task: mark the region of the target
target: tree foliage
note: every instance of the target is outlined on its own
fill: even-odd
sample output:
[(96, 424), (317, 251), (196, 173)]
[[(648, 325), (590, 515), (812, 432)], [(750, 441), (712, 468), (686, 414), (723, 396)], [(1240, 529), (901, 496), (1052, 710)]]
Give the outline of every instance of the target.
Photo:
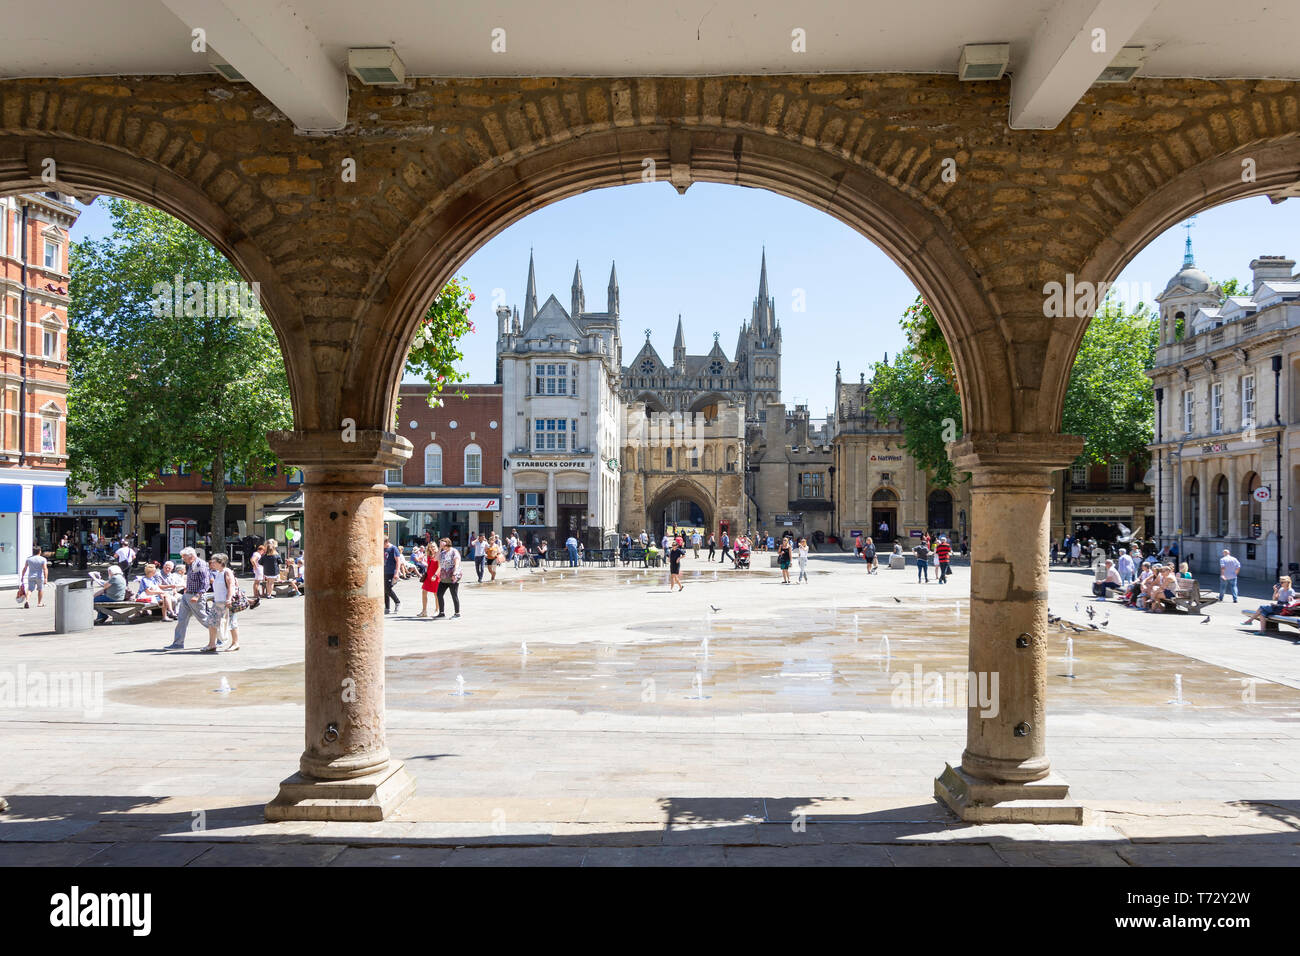
[(107, 201), (113, 229), (107, 237), (75, 243), (71, 249), (68, 428), (72, 481), (86, 481), (98, 487), (145, 484), (166, 469), (188, 463), (212, 483), (214, 546), (224, 547), (227, 470), (260, 469), (276, 460), (266, 440), (268, 431), (293, 425), (288, 382), (276, 334), (256, 305), (236, 316), (217, 314), (205, 296), (182, 295), (181, 310), (170, 286), (210, 288), (243, 281), (234, 268), (206, 239), (160, 210), (119, 199)]
[[(1065, 433), (1082, 435), (1087, 443), (1076, 463), (1103, 462), (1139, 451), (1152, 440), (1154, 421), (1150, 379), (1145, 374), (1152, 366), (1158, 339), (1158, 324), (1144, 303), (1130, 313), (1108, 298), (1092, 318), (1080, 346), (1067, 389), (1062, 428)], [(903, 429), (905, 448), (940, 487), (968, 477), (954, 474), (949, 452), (950, 442), (964, 431), (951, 353), (929, 306), (920, 296), (905, 312), (900, 323), (908, 338), (908, 345), (892, 364), (875, 363), (870, 401), (877, 415), (896, 420)]]
[[(457, 364), (463, 361), (460, 341), (464, 335), (475, 331), (474, 323), (469, 319), (469, 310), (475, 298), (465, 279), (457, 277), (450, 280), (439, 292), (427, 311), (420, 328), (415, 335), (407, 361), (406, 371), (408, 375), (420, 375), (430, 386), (428, 401), (431, 407), (441, 407), (443, 388), (466, 380), (469, 374)], [(463, 397), (464, 393), (454, 392)]]

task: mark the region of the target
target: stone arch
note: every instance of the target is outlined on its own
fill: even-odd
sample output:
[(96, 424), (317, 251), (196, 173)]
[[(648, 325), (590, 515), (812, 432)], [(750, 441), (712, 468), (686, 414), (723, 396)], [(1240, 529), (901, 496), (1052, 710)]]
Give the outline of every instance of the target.
[[(58, 137), (0, 132), (0, 195), (56, 189), (75, 195), (110, 195), (150, 205), (185, 223), (214, 245), (247, 281), (259, 283), (262, 306), (277, 335), (290, 384), (296, 428), (336, 427), (334, 421), (323, 427), (317, 414), (317, 373), (308, 350), (289, 346), (308, 339), (302, 310), (259, 245), (252, 240), (241, 223), (203, 189), (165, 166), (107, 145)], [(44, 161), (52, 159), (57, 178), (51, 183), (40, 176)]]
[(699, 506), (704, 515), (704, 528), (714, 528), (717, 509), (711, 495), (698, 481), (685, 476), (669, 478), (650, 496), (646, 511), (647, 527), (657, 526), (655, 516), (672, 501), (681, 499), (690, 501)]
[[(659, 170), (675, 169), (670, 156), (689, 155), (688, 180), (763, 188), (822, 210), (872, 240), (904, 271), (929, 302), (949, 341), (960, 381), (964, 415), (972, 427), (1004, 432), (1015, 427), (1003, 401), (1013, 379), (1001, 348), (981, 347), (977, 339), (997, 336), (994, 306), (958, 231), (936, 201), (856, 157), (837, 155), (755, 124), (680, 126), (634, 119), (622, 128), (569, 129), (549, 142), (543, 139), (476, 166), (424, 208), (393, 247), (392, 260), (371, 282), (395, 290), (386, 301), (369, 305), (370, 315), (359, 322), (351, 350), (353, 363), (378, 360), (378, 373), (390, 387), (389, 407), (395, 401), (404, 353), (425, 305), (459, 265), (496, 234), (539, 208), (596, 188), (642, 183), (640, 158), (651, 158)], [(348, 378), (362, 374), (353, 366)]]
[[(1255, 196), (1280, 194), (1300, 183), (1300, 124), (1293, 95), (1288, 109), (1246, 125), (1224, 114), (1211, 114), (1206, 121), (1213, 128), (1223, 130), (1224, 151), (1208, 155), (1214, 147), (1199, 141), (1190, 149), (1186, 135), (1155, 138), (1136, 148), (1128, 164), (1102, 177), (1097, 189), (1119, 213), (1088, 252), (1075, 274), (1079, 281), (1112, 282), (1138, 253), (1165, 231), (1190, 216), (1221, 204)], [(1087, 326), (1084, 320), (1056, 328), (1046, 351), (1045, 382), (1056, 383), (1050, 399), (1059, 425), (1071, 365)], [(1254, 179), (1247, 182), (1242, 177), (1244, 159), (1253, 160)], [(1205, 126), (1198, 126), (1193, 133), (1204, 133)], [(1274, 135), (1259, 135), (1266, 130)]]

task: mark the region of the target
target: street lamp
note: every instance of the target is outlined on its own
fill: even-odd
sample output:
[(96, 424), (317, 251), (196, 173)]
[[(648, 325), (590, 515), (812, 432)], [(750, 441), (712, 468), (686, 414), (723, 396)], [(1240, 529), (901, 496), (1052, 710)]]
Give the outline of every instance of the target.
[(1164, 391), (1163, 387), (1157, 387), (1154, 392), (1157, 405), (1156, 439), (1157, 475), (1156, 509), (1157, 513), (1156, 531), (1157, 543), (1157, 552), (1163, 545), (1163, 527), (1161, 521), (1161, 501), (1163, 493), (1162, 466), (1162, 452), (1161, 445), (1162, 439), (1163, 403)]
[(1280, 354), (1272, 356), (1272, 367), (1275, 378), (1275, 425), (1280, 426), (1276, 438), (1276, 479), (1277, 487), (1275, 491), (1276, 501), (1277, 539), (1276, 570), (1275, 580), (1280, 579), (1282, 567), (1282, 439), (1280, 411), (1280, 375), (1282, 367), (1282, 356)]

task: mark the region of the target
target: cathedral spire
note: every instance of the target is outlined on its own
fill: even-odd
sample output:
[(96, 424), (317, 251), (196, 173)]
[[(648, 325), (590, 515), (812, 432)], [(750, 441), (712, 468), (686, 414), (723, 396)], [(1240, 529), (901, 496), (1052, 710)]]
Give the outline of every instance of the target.
[(527, 325), (537, 313), (537, 298), (533, 252), (530, 247), (530, 254), (527, 283), (525, 297), (523, 319), (523, 324)]
[(762, 255), (760, 278), (758, 293), (754, 304), (752, 324), (754, 332), (762, 336), (771, 336), (774, 332), (774, 303), (769, 294), (765, 252), (765, 246)]
[(675, 366), (680, 366), (684, 367), (685, 363), (686, 351), (684, 337), (684, 332), (681, 315), (679, 314), (677, 327), (673, 350), (673, 361)]
[(619, 289), (615, 265), (612, 260), (609, 282), (607, 289), (607, 312), (612, 316), (617, 316), (619, 312)]
[(571, 288), (571, 316), (575, 319), (579, 318), (581, 314), (585, 313), (585, 300), (579, 263), (575, 260), (575, 269), (573, 281)]

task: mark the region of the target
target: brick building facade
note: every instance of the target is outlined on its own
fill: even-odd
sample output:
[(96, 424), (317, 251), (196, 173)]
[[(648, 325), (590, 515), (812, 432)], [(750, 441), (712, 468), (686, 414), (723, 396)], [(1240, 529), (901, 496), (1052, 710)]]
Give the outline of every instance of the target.
[(54, 190), (0, 198), (0, 318), (4, 319), (0, 342), (0, 379), (4, 379), (0, 414), (0, 584), (14, 584), (34, 541), (49, 548), (54, 530), (53, 517), (66, 511), (67, 456), (66, 452), (69, 231), (80, 213), (70, 196)]

